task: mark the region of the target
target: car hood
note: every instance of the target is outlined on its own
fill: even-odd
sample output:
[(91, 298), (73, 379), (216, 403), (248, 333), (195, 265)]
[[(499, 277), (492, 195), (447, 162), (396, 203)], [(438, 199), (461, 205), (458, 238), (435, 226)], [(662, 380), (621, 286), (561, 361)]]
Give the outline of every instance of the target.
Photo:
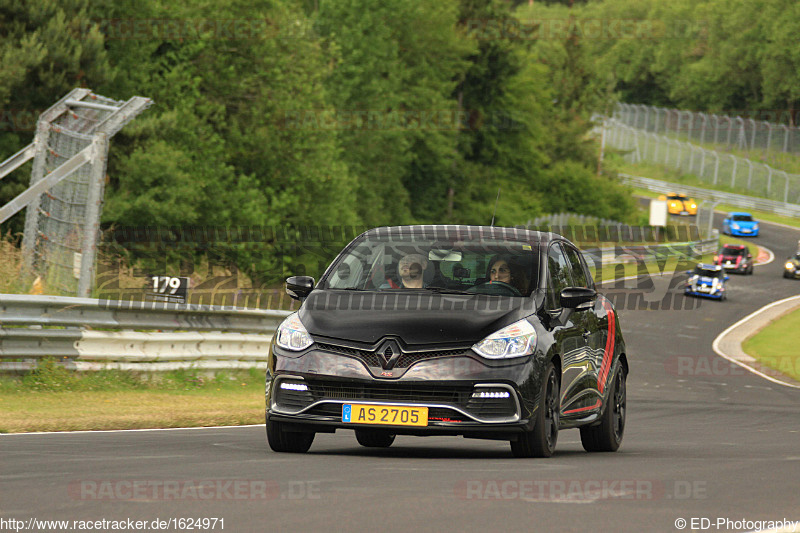
[(299, 312), (300, 320), (311, 335), (373, 344), (386, 336), (399, 337), (406, 345), (475, 343), (503, 327), (534, 313), (537, 306), (535, 298), (505, 297), (482, 295), (459, 295), (441, 294), (412, 291), (353, 292), (337, 290), (314, 290), (305, 301)]

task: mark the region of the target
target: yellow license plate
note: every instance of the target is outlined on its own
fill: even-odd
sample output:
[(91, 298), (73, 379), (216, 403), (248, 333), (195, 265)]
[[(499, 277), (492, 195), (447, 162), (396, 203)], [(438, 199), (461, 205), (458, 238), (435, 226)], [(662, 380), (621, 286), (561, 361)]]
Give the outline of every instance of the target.
[(362, 424), (370, 424), (416, 426), (428, 426), (428, 407), (413, 407), (397, 406), (350, 404), (344, 404), (342, 410), (342, 420), (347, 423)]

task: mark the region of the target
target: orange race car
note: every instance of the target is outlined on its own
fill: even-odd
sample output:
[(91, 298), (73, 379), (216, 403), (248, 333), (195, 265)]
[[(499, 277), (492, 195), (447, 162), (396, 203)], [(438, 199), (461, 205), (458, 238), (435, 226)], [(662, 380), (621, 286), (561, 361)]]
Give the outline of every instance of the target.
[(687, 197), (687, 195), (682, 193), (669, 193), (665, 195), (659, 195), (658, 200), (667, 201), (668, 212), (669, 214), (693, 216), (697, 214), (697, 204), (694, 199)]

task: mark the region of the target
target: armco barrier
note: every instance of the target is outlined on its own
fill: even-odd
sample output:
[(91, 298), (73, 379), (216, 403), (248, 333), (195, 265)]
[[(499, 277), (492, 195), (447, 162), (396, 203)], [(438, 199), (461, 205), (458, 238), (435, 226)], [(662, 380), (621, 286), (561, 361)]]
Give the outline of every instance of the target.
[(35, 366), (37, 358), (52, 357), (62, 360), (68, 368), (83, 369), (111, 368), (149, 370), (171, 369), (190, 366), (211, 369), (265, 366), (273, 331), (289, 311), (264, 310), (147, 302), (126, 302), (50, 296), (0, 295), (0, 360), (0, 370), (25, 370)]

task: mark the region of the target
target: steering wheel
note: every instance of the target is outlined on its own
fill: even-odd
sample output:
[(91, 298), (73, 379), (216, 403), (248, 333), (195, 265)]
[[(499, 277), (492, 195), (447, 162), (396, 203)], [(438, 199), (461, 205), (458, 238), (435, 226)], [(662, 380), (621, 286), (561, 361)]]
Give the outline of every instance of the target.
[(522, 296), (521, 292), (513, 286), (507, 283), (498, 281), (493, 281), (474, 286), (467, 291), (470, 292), (474, 292), (480, 294)]

